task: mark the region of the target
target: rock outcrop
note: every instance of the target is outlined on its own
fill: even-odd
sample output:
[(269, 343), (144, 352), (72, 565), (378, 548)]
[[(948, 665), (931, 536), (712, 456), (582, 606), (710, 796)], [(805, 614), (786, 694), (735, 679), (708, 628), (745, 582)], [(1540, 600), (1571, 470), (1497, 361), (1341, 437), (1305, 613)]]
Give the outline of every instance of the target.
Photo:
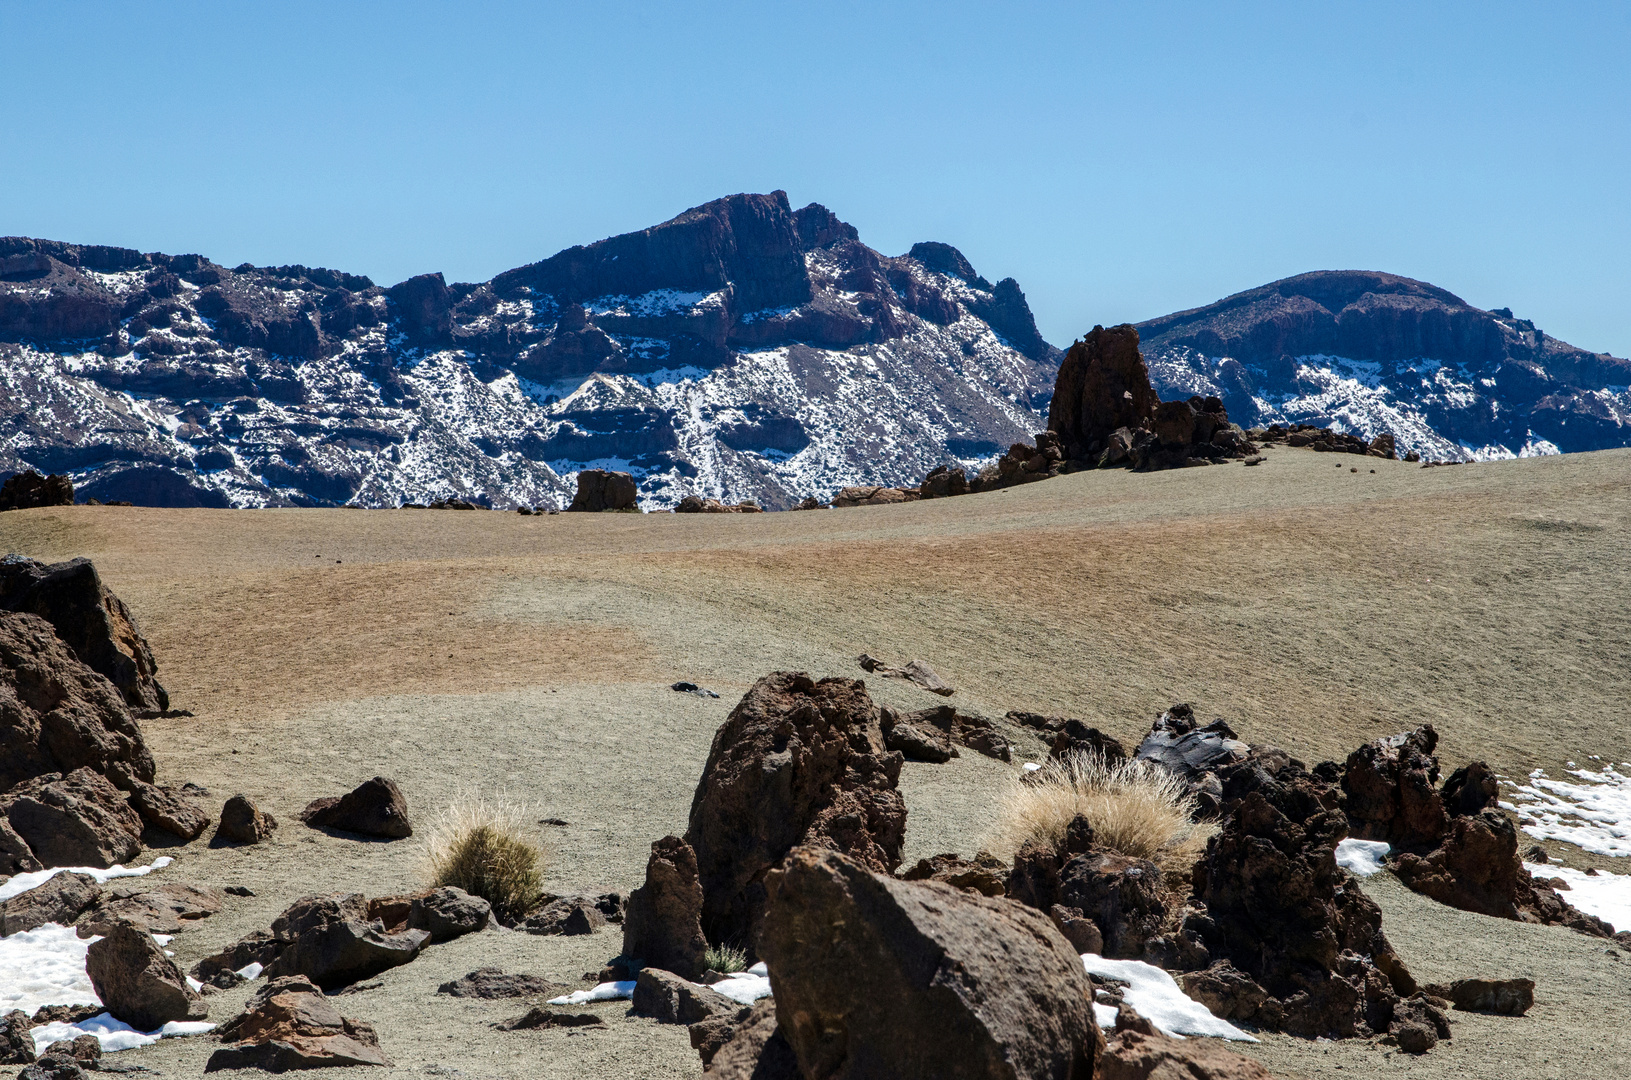
[(508, 974), (497, 968), (488, 967), (475, 970), (457, 980), (446, 982), (438, 986), (438, 992), (452, 996), (488, 999), (499, 999), (521, 997), (544, 998), (558, 996), (567, 992), (567, 988), (540, 976), (522, 973)]
[(630, 473), (591, 469), (584, 469), (579, 472), (577, 479), (577, 490), (567, 510), (578, 512), (627, 511), (638, 510), (638, 488)]
[(804, 673), (777, 672), (762, 678), (750, 689), (716, 733), (693, 801), (685, 840), (695, 853), (703, 895), (702, 928), (709, 941), (754, 945), (765, 904), (765, 875), (797, 845), (841, 851), (865, 867), (889, 874), (900, 864), (907, 810), (897, 787), (903, 756), (884, 749), (877, 708), (860, 681), (838, 678), (815, 681)]
[(74, 500), (74, 488), (70, 477), (56, 474), (44, 476), (32, 469), (8, 476), (0, 487), (0, 511), (72, 505)]
[(1092, 1011), (1092, 987), (1074, 950), (1043, 915), (1006, 901), (985, 898), (932, 882), (908, 883), (875, 872), (835, 852), (800, 848), (769, 876), (769, 901), (759, 946), (769, 966), (779, 1027), (806, 1077), (1092, 1077), (1105, 1045)]
[(300, 814), (301, 820), (312, 828), (326, 828), (389, 839), (405, 838), (413, 834), (405, 799), (394, 781), (378, 775), (345, 795), (314, 800)]
[(135, 781), (130, 792), (130, 804), (147, 824), (188, 842), (203, 833), (211, 821), (209, 815), (181, 791), (171, 787), (160, 787), (140, 781)]
[(344, 986), (413, 960), (432, 936), (426, 929), (407, 929), (390, 934), (368, 916), (366, 900), (361, 893), (308, 896), (292, 904), (272, 924), (269, 945), (256, 940), (250, 959), (264, 964), (266, 977), (302, 975), (326, 990)]
[[(99, 895), (97, 903), (78, 918), (76, 924), (81, 937), (107, 934), (115, 923), (124, 922), (151, 933), (174, 934), (190, 924), (222, 911), (225, 895), (217, 888), (177, 882), (166, 882), (156, 885), (120, 883), (109, 887)], [(59, 924), (71, 921), (58, 919)]]
[(623, 925), (622, 956), (674, 973), (686, 979), (698, 979), (707, 968), (706, 954), (708, 943), (702, 932), (703, 894), (695, 852), (682, 838), (668, 836), (652, 844), (644, 885), (630, 893)]
[(1135, 430), (1146, 427), (1159, 401), (1150, 384), (1149, 371), (1140, 352), (1138, 330), (1126, 324), (1107, 329), (1099, 325), (1068, 349), (1061, 364), (1049, 410), (1048, 430), (1058, 435), (1064, 456), (1070, 460), (1096, 460), (1104, 451), (1111, 434), (1122, 428)]
[(1161, 766), (1184, 780), (1202, 816), (1215, 816), (1222, 811), (1223, 783), (1221, 775), (1248, 759), (1250, 749), (1224, 720), (1218, 719), (1204, 726), (1195, 718), (1193, 708), (1187, 704), (1176, 704), (1160, 716), (1134, 752), (1135, 759)]
[(887, 707), (880, 711), (880, 720), (888, 750), (900, 750), (908, 759), (941, 762), (958, 755), (953, 743), (1003, 761), (1012, 761), (1012, 745), (990, 719), (961, 711), (952, 706), (947, 705), (902, 713)]
[[(155, 677), (157, 665), (150, 648), (126, 605), (106, 587), (91, 561), (83, 558), (52, 565), (10, 554), (0, 560), (0, 610), (34, 614), (50, 623), (58, 636), (82, 662), (114, 684), (130, 709), (138, 711), (161, 711), (169, 709), (169, 697)], [(144, 776), (137, 768), (137, 777), (151, 782), (150, 766)]]
[(215, 1034), (229, 1044), (213, 1052), (205, 1067), (206, 1072), (244, 1068), (273, 1072), (357, 1065), (391, 1065), (382, 1051), (375, 1030), (365, 1022), (342, 1016), (314, 983), (300, 975), (271, 978), (246, 1004), (243, 1012), (229, 1020)]
[(125, 922), (110, 927), (106, 935), (89, 946), (86, 955), (86, 970), (92, 985), (108, 1012), (139, 1031), (149, 1032), (173, 1021), (197, 1021), (207, 1017), (208, 1007), (199, 995), (188, 987), (182, 972), (147, 931)]
[(69, 872), (55, 874), (37, 886), (0, 902), (0, 937), (8, 937), (46, 924), (71, 925), (86, 911), (96, 905), (102, 896), (102, 889), (91, 876)]
[(0, 797), (0, 812), (4, 814), (11, 830), (27, 844), (34, 857), (46, 867), (74, 866), (107, 868), (130, 860), (141, 848), (142, 821), (120, 792), (99, 773), (84, 766), (65, 776), (49, 772), (14, 786)]
[(734, 1018), (743, 1011), (743, 1006), (711, 989), (663, 969), (647, 967), (638, 972), (631, 1002), (634, 1015), (651, 1017), (663, 1023), (691, 1024), (721, 1018)]

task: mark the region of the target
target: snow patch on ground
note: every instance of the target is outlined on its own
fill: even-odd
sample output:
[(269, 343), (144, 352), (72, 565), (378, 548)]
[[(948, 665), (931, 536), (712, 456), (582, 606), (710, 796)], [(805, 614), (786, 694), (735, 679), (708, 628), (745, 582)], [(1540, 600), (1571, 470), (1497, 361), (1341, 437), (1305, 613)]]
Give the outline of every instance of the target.
[(74, 927), (47, 924), (33, 930), (25, 931), (0, 939), (0, 1015), (17, 1008), (31, 1015), (42, 1006), (56, 1004), (72, 1005), (101, 1004), (85, 970), (85, 956), (91, 940), (80, 940)]
[(129, 868), (119, 865), (107, 869), (86, 867), (60, 867), (16, 875), (0, 884), (0, 903), (36, 887), (58, 873), (69, 872), (90, 876), (100, 884), (105, 884), (108, 880), (125, 877), (142, 876), (171, 864), (174, 859), (168, 856), (160, 856), (147, 866)]
[[(1582, 782), (1550, 779), (1542, 768), (1533, 771), (1525, 784), (1503, 781), (1514, 789), (1510, 801), (1502, 801), (1501, 806), (1517, 814), (1522, 830), (1535, 838), (1564, 841), (1601, 856), (1631, 856), (1631, 771), (1622, 772), (1610, 762), (1599, 771), (1571, 767), (1567, 772)], [(1631, 770), (1631, 763), (1621, 762), (1622, 769)]]
[(1537, 879), (1561, 878), (1570, 888), (1560, 894), (1569, 903), (1580, 910), (1611, 923), (1616, 932), (1631, 930), (1631, 874), (1617, 874), (1601, 871), (1593, 874), (1554, 864), (1526, 864), (1525, 868)]
[(732, 1000), (745, 1005), (750, 1005), (764, 998), (772, 996), (772, 992), (765, 963), (760, 963), (750, 967), (747, 971), (728, 974), (725, 979), (711, 985), (711, 989)]
[[(1233, 1025), (1215, 1016), (1204, 1006), (1185, 995), (1168, 972), (1140, 961), (1106, 959), (1091, 953), (1080, 956), (1088, 974), (1125, 983), (1124, 1001), (1164, 1034), (1178, 1038), (1188, 1035), (1211, 1036), (1235, 1041), (1252, 1042), (1259, 1041)], [(1109, 1026), (1114, 1026), (1113, 1014)], [(1096, 1013), (1102, 1007), (1095, 1005)], [(1103, 1027), (1103, 1014), (1099, 1013)]]
[(550, 1005), (579, 1005), (593, 1002), (630, 999), (636, 986), (635, 980), (603, 982), (590, 990), (578, 991), (548, 1000)]
[(59, 1040), (71, 1040), (82, 1035), (93, 1035), (98, 1039), (104, 1053), (131, 1049), (152, 1044), (162, 1038), (203, 1034), (213, 1030), (217, 1025), (207, 1022), (173, 1021), (152, 1032), (142, 1033), (105, 1012), (75, 1024), (56, 1022), (31, 1029), (30, 1034), (34, 1041), (36, 1055), (42, 1053), (46, 1047)]
[(1384, 857), (1391, 852), (1391, 847), (1386, 841), (1371, 841), (1349, 838), (1338, 843), (1335, 850), (1335, 858), (1338, 865), (1361, 877), (1370, 876), (1385, 869)]

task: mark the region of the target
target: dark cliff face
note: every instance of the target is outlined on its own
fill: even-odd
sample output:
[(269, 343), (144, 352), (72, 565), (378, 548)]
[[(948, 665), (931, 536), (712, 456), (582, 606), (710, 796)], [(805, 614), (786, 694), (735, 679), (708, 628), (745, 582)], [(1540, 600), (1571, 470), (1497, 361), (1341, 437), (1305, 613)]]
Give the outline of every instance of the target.
[(1417, 449), (1433, 457), (1501, 456), (1509, 452), (1581, 451), (1631, 445), (1631, 362), (1582, 350), (1552, 338), (1506, 309), (1484, 312), (1449, 292), (1419, 281), (1379, 272), (1336, 271), (1304, 274), (1235, 295), (1208, 306), (1151, 320), (1137, 326), (1156, 386), (1165, 398), (1198, 392), (1221, 395), (1231, 417), (1246, 425), (1284, 420), (1333, 424), (1369, 437), (1389, 429), (1401, 439), (1401, 448)]
[(0, 362), (15, 370), (0, 395), (0, 473), (27, 467), (71, 471), (87, 495), (175, 505), (384, 505), (452, 496), (500, 506), (563, 503), (579, 467), (627, 468), (639, 477), (647, 505), (669, 505), (689, 493), (782, 505), (848, 483), (911, 483), (935, 465), (989, 453), (1040, 428), (1059, 353), (1040, 339), (1022, 293), (1012, 279), (990, 286), (953, 247), (927, 243), (892, 259), (863, 245), (854, 229), (819, 204), (792, 211), (784, 192), (722, 198), (647, 229), (571, 249), (482, 283), (448, 283), (436, 272), (381, 289), (366, 278), (310, 266), (224, 268), (199, 255), (173, 256), (21, 238), (0, 238)]

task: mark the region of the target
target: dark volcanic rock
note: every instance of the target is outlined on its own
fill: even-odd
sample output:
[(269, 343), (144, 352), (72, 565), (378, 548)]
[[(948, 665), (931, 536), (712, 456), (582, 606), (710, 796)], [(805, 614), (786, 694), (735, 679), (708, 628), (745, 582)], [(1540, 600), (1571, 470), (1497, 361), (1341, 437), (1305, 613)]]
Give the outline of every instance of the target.
[(1056, 759), (1085, 754), (1101, 757), (1107, 763), (1124, 761), (1127, 756), (1125, 749), (1119, 740), (1076, 719), (1065, 719), (1058, 725), (1050, 750), (1050, 758)]
[(73, 505), (74, 491), (71, 479), (64, 475), (43, 476), (32, 469), (9, 476), (0, 487), (0, 511), (55, 506)]
[(535, 1006), (522, 1016), (498, 1023), (496, 1027), (503, 1031), (530, 1030), (544, 1028), (568, 1028), (605, 1027), (604, 1019), (593, 1013), (570, 1014)]
[(275, 958), (266, 964), (265, 975), (269, 978), (290, 975), (302, 975), (326, 989), (347, 985), (413, 960), (431, 937), (427, 930), (411, 929), (392, 934), (383, 933), (370, 923), (362, 893), (306, 897), (293, 904), (272, 923), (272, 936), (278, 947)]
[(901, 880), (909, 881), (936, 881), (961, 889), (972, 890), (987, 896), (1006, 896), (1009, 867), (989, 852), (981, 851), (976, 854), (973, 860), (964, 860), (955, 854), (947, 853), (919, 860), (916, 865), (900, 873)]
[(1163, 713), (1135, 751), (1134, 758), (1162, 766), (1185, 780), (1203, 815), (1211, 816), (1220, 812), (1223, 788), (1220, 774), (1248, 759), (1249, 749), (1222, 718), (1202, 727), (1195, 718), (1192, 707), (1186, 704), (1178, 704)]
[[(169, 697), (155, 679), (156, 663), (148, 644), (127, 607), (103, 583), (92, 563), (83, 558), (49, 566), (14, 554), (0, 560), (0, 609), (37, 615), (45, 619), (81, 661), (113, 683), (131, 709), (159, 711), (169, 709)], [(142, 767), (133, 762), (133, 774), (141, 780), (152, 781), (151, 763)]]
[(507, 974), (500, 969), (490, 967), (478, 969), (457, 980), (446, 982), (438, 986), (438, 992), (452, 996), (491, 999), (522, 997), (553, 997), (566, 993), (568, 988), (542, 977), (523, 973)]
[(706, 1021), (691, 1028), (694, 1048), (698, 1049), (707, 1068), (705, 1075), (715, 1080), (802, 1080), (803, 1076), (793, 1049), (779, 1027), (776, 1003), (769, 998), (758, 1002), (742, 1022)]
[(577, 491), (568, 510), (579, 512), (594, 512), (632, 510), (638, 509), (637, 499), (638, 489), (632, 476), (628, 473), (593, 469), (586, 469), (579, 472)]
[(622, 955), (691, 979), (699, 978), (707, 967), (706, 957), (707, 943), (701, 928), (703, 897), (695, 852), (684, 840), (671, 835), (653, 843), (644, 884), (630, 894), (624, 920)]
[(210, 817), (193, 802), (184, 797), (178, 790), (137, 781), (132, 784), (130, 803), (149, 825), (188, 841), (202, 834), (210, 823)]
[(100, 774), (85, 766), (65, 776), (51, 772), (14, 786), (0, 798), (0, 810), (5, 814), (11, 830), (28, 844), (35, 858), (46, 867), (79, 866), (106, 868), (130, 860), (141, 848), (142, 821), (120, 793)]
[(227, 800), (223, 806), (219, 825), (216, 834), (216, 839), (243, 844), (259, 843), (269, 837), (277, 827), (277, 822), (270, 813), (260, 810), (244, 795), (238, 794)]
[(861, 682), (837, 677), (816, 681), (802, 673), (776, 672), (757, 681), (716, 733), (691, 808), (686, 840), (695, 853), (703, 895), (702, 927), (710, 942), (755, 942), (765, 900), (764, 876), (796, 845), (839, 850), (869, 868), (888, 874), (900, 864), (907, 809), (897, 788), (902, 756), (884, 749), (878, 711)]
[(388, 839), (403, 838), (413, 835), (406, 802), (394, 781), (377, 775), (345, 795), (314, 800), (301, 813), (302, 822), (314, 828), (323, 827)]
[(1440, 768), (1434, 753), (1439, 736), (1430, 724), (1417, 729), (1367, 744), (1349, 755), (1343, 779), (1345, 808), (1352, 833), (1359, 838), (1385, 841), (1397, 848), (1424, 850), (1438, 846), (1450, 822), (1437, 786)]
[(692, 982), (666, 970), (647, 967), (638, 972), (631, 1003), (635, 1015), (651, 1017), (661, 1022), (690, 1024), (711, 1019), (733, 1017), (742, 1010), (742, 1006), (705, 986)]
[(440, 943), (487, 928), (492, 923), (492, 911), (490, 903), (481, 897), (473, 896), (458, 888), (444, 886), (434, 889), (412, 901), (407, 921), (408, 928), (427, 930), (433, 943)]
[(0, 1065), (28, 1064), (35, 1060), (34, 1042), (30, 1033), (31, 1021), (29, 1015), (19, 1010), (13, 1010), (0, 1017)]
[(1109, 1038), (1094, 1080), (1245, 1080), (1273, 1080), (1272, 1074), (1259, 1063), (1225, 1048), (1213, 1040), (1171, 1038), (1153, 1030), (1140, 1031), (1120, 1024)]
[(152, 933), (174, 934), (180, 931), (185, 923), (191, 923), (219, 912), (224, 904), (224, 896), (220, 889), (183, 883), (165, 883), (150, 887), (123, 885), (111, 887), (98, 904), (77, 920), (80, 936), (107, 934), (116, 922), (125, 922)]
[(1140, 353), (1138, 330), (1126, 324), (1107, 329), (1099, 325), (1067, 351), (1061, 365), (1049, 411), (1048, 429), (1059, 436), (1065, 456), (1073, 460), (1097, 459), (1112, 432), (1119, 428), (1137, 429), (1145, 426), (1159, 400), (1150, 385), (1149, 372)]
[(201, 1021), (207, 1014), (207, 1004), (186, 984), (184, 975), (147, 931), (123, 922), (110, 928), (107, 935), (89, 945), (86, 956), (86, 970), (97, 995), (112, 1015), (142, 1032), (152, 1031), (171, 1021)]
[(1475, 979), (1458, 980), (1446, 987), (1429, 988), (1429, 993), (1450, 1000), (1458, 1010), (1513, 1016), (1523, 1016), (1533, 1005), (1535, 984), (1531, 979), (1518, 978), (1501, 980)]
[(800, 848), (769, 876), (770, 896), (760, 946), (770, 970), (777, 1016), (806, 1076), (841, 1077), (884, 1076), (984, 1077), (998, 1075), (1063, 1077), (1092, 1076), (1104, 1044), (1091, 1008), (1093, 990), (1077, 955), (1044, 915), (1006, 901), (971, 895), (937, 883), (906, 883), (875, 873), (834, 852)]
[(531, 934), (567, 936), (589, 934), (606, 927), (608, 920), (591, 897), (579, 895), (556, 898), (528, 916), (520, 928)]
[(227, 1045), (213, 1052), (205, 1067), (205, 1072), (251, 1067), (269, 1072), (356, 1065), (391, 1065), (379, 1046), (378, 1036), (369, 1024), (342, 1016), (311, 980), (300, 976), (273, 977), (247, 1002), (244, 1011), (230, 1020), (215, 1033)]

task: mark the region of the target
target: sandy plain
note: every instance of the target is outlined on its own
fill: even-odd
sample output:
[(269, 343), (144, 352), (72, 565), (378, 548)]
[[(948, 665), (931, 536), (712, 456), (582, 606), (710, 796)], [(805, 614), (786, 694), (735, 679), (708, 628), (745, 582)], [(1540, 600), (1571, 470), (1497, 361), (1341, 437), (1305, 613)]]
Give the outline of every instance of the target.
[[(957, 704), (997, 717), (1012, 708), (1074, 715), (1134, 743), (1164, 707), (1179, 700), (1310, 762), (1341, 757), (1363, 741), (1431, 721), (1447, 768), (1478, 756), (1509, 777), (1597, 754), (1631, 760), (1631, 450), (1434, 469), (1280, 448), (1260, 467), (1078, 474), (1008, 491), (901, 506), (745, 516), (555, 515), (433, 511), (219, 511), (81, 507), (0, 514), (0, 548), (50, 560), (89, 555), (142, 622), (175, 705), (196, 715), (143, 723), (165, 783), (201, 782), (219, 799), (242, 790), (284, 822), (271, 843), (250, 849), (175, 848), (170, 879), (246, 885), (256, 893), (179, 935), (172, 946), (186, 965), (269, 921), (297, 896), (346, 888), (377, 895), (421, 884), (423, 838), (368, 844), (305, 830), (294, 817), (306, 802), (383, 772), (399, 781), (422, 828), (458, 795), (504, 796), (568, 826), (538, 826), (552, 891), (630, 889), (640, 882), (650, 840), (681, 830), (712, 733), (753, 680), (776, 668), (860, 677), (855, 655), (926, 659), (958, 686)], [(1283, 1077), (1599, 1077), (1631, 1074), (1631, 954), (1563, 930), (1529, 927), (1454, 911), (1413, 895), (1384, 875), (1367, 881), (1395, 944), (1421, 981), (1524, 975), (1537, 980), (1537, 1006), (1521, 1020), (1456, 1014), (1455, 1038), (1416, 1060), (1363, 1041), (1315, 1043), (1273, 1035), (1246, 1049)], [(490, 933), (439, 946), (338, 1001), (343, 1011), (374, 1023), (401, 1076), (669, 1077), (701, 1073), (682, 1029), (627, 1016), (626, 1002), (596, 1006), (611, 1027), (583, 1033), (494, 1031), (491, 1023), (525, 1011), (525, 1002), (475, 1003), (436, 994), (436, 985), (487, 963), (577, 986), (619, 949), (616, 929), (578, 939)], [(945, 766), (906, 766), (907, 857), (976, 849), (990, 826), (994, 797), (1019, 769), (969, 753)], [(119, 1055), (168, 1075), (200, 1076), (211, 1041), (191, 1038)], [(894, 681), (868, 679), (881, 702), (918, 708), (938, 700)], [(248, 991), (213, 996), (212, 1020), (229, 1018)], [(1550, 843), (1573, 866), (1628, 867)], [(668, 690), (680, 678), (720, 692), (716, 702)], [(1025, 757), (1043, 753), (1034, 737), (1013, 733)]]

